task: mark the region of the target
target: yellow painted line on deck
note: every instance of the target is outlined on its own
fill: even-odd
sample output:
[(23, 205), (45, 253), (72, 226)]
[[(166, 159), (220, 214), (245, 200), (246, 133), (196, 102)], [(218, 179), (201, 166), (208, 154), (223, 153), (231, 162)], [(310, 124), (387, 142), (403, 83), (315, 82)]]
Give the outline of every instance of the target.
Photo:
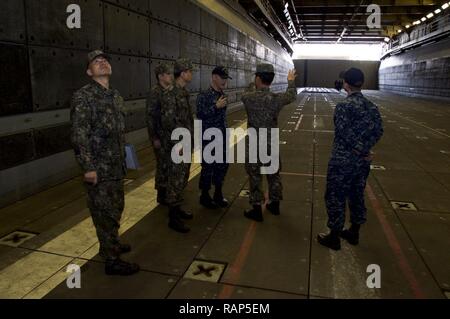
[[(98, 254), (98, 241), (92, 219), (88, 217), (70, 229), (51, 240), (39, 248), (0, 271), (0, 298), (15, 298), (38, 299), (42, 298), (68, 278), (66, 271), (68, 265), (75, 264), (81, 267)], [(125, 205), (119, 233), (122, 234), (134, 226), (158, 206), (156, 199), (156, 193), (154, 189), (154, 177), (125, 195)], [(189, 180), (191, 180), (201, 172), (201, 165), (192, 163)], [(235, 146), (244, 136), (239, 136), (229, 144)], [(234, 128), (241, 128), (246, 130), (248, 124), (244, 123)]]
[(314, 177), (326, 178), (328, 176), (324, 175), (314, 174), (305, 173), (301, 173), (285, 172), (280, 172), (280, 175), (295, 176)]

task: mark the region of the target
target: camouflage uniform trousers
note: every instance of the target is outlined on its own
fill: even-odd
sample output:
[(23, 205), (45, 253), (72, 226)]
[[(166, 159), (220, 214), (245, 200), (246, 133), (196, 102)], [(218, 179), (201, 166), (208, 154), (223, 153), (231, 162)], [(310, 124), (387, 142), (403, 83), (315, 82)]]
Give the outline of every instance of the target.
[[(265, 202), (265, 198), (264, 193), (262, 187), (262, 176), (260, 169), (263, 165), (259, 163), (250, 163), (246, 162), (245, 167), (247, 173), (249, 177), (249, 200), (251, 205), (260, 205)], [(279, 170), (275, 173), (266, 175), (269, 187), (269, 200), (274, 201), (281, 201), (283, 198), (283, 189), (282, 182), (280, 174), (281, 168), (281, 159), (280, 164)]]
[(168, 172), (167, 180), (166, 201), (169, 206), (177, 206), (182, 204), (183, 200), (183, 192), (186, 187), (188, 183), (191, 163), (183, 163), (175, 164), (170, 158), (167, 162), (167, 174)]
[[(165, 189), (167, 188), (168, 180), (168, 161), (170, 161), (170, 150), (168, 153), (166, 149), (161, 148), (157, 149), (158, 148), (153, 148), (156, 160), (156, 166), (155, 185), (155, 189), (160, 190)], [(167, 154), (169, 154), (169, 158), (167, 158)]]
[(86, 184), (87, 191), (88, 205), (100, 244), (100, 255), (106, 259), (113, 259), (118, 257), (119, 233), (118, 233), (121, 218), (124, 207), (124, 191), (123, 180), (111, 180), (109, 181), (101, 181), (95, 185)]
[(366, 217), (367, 211), (364, 200), (364, 193), (367, 179), (370, 172), (370, 162), (362, 158), (351, 156), (350, 158), (337, 160), (332, 158), (328, 166), (327, 181), (325, 196), (325, 201), (328, 214), (328, 227), (332, 230), (341, 231), (345, 223), (345, 216), (346, 202), (348, 201), (350, 212), (350, 220), (352, 224), (363, 225), (366, 221)]

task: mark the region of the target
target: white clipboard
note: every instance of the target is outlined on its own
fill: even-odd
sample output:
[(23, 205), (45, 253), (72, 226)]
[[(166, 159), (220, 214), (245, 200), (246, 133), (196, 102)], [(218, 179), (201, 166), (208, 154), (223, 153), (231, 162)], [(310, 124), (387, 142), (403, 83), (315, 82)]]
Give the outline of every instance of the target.
[(140, 168), (140, 166), (135, 149), (133, 145), (127, 143), (126, 145), (125, 143), (126, 161), (127, 169), (136, 170)]

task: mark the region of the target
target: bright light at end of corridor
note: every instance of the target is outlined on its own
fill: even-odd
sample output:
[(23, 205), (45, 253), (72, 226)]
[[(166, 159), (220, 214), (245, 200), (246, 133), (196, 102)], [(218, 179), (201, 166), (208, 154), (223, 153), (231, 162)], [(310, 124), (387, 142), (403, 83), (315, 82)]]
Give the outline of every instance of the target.
[(383, 43), (377, 44), (346, 44), (342, 43), (336, 44), (332, 43), (328, 44), (303, 43), (294, 45), (294, 50), (293, 59), (319, 59), (342, 60), (378, 61), (379, 61), (382, 55), (382, 49)]

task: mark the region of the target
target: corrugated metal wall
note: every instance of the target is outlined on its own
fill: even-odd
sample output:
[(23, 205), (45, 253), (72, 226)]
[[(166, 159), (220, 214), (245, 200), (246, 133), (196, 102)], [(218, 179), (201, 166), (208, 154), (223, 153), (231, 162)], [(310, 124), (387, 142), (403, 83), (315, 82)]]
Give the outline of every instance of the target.
[[(155, 80), (152, 70), (161, 62), (172, 62), (180, 56), (192, 58), (198, 69), (189, 88), (194, 101), (199, 90), (208, 88), (213, 67), (217, 65), (224, 65), (229, 68), (233, 79), (229, 84), (228, 93), (230, 102), (238, 101), (244, 88), (252, 79), (257, 63), (265, 61), (275, 64), (277, 73), (274, 90), (285, 89), (287, 70), (292, 67), (292, 62), (284, 50), (268, 37), (266, 43), (261, 43), (223, 20), (216, 15), (188, 0), (119, 0), (111, 1), (89, 0), (1, 0), (0, 8), (0, 195), (10, 192), (18, 199), (38, 188), (26, 187), (26, 179), (18, 184), (4, 182), (7, 177), (29, 174), (20, 166), (41, 159), (50, 158), (43, 166), (51, 166), (50, 156), (70, 151), (69, 130), (69, 104), (72, 93), (89, 81), (85, 73), (86, 53), (99, 47), (112, 55), (113, 76), (112, 85), (118, 89), (126, 100), (126, 126), (129, 133), (144, 131), (145, 95)], [(66, 11), (68, 4), (78, 4), (81, 8), (81, 29), (69, 29), (65, 22), (69, 15)], [(54, 174), (59, 176), (55, 181), (75, 175), (73, 162), (71, 165), (54, 163), (55, 167), (60, 165), (57, 172), (50, 169), (44, 175)], [(43, 176), (29, 176), (28, 184), (46, 184), (42, 180)], [(61, 175), (62, 170), (68, 171)]]
[(416, 48), (399, 55), (393, 56), (383, 60), (381, 63), (379, 72), (380, 90), (415, 96), (429, 96), (450, 98), (450, 40), (446, 40), (422, 47)]

